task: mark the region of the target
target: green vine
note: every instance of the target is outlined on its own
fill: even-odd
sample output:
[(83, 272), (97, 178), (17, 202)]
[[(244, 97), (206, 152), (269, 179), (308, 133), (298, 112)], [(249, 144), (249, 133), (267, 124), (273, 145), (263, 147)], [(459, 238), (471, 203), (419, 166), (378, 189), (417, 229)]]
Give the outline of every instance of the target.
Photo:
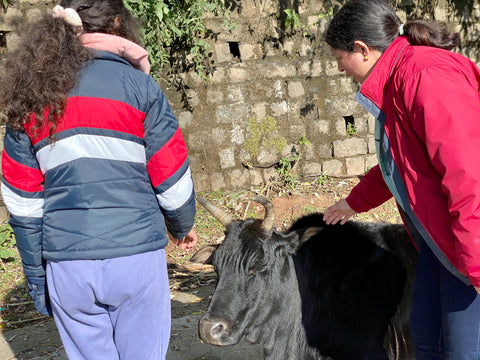
[(14, 0), (2, 0), (2, 6), (4, 11), (6, 11), (6, 10), (13, 1)]
[(156, 1), (146, 0), (124, 0), (125, 5), (141, 22), (143, 26), (143, 40), (146, 49), (149, 53), (149, 57), (152, 67), (152, 74), (166, 81), (165, 74), (188, 71), (192, 69), (205, 81), (208, 77), (209, 67), (208, 62), (209, 54), (209, 45), (205, 40), (207, 36), (207, 31), (204, 21), (205, 14), (210, 13), (216, 16), (225, 16), (225, 25), (229, 25), (229, 13), (225, 0), (160, 0)]

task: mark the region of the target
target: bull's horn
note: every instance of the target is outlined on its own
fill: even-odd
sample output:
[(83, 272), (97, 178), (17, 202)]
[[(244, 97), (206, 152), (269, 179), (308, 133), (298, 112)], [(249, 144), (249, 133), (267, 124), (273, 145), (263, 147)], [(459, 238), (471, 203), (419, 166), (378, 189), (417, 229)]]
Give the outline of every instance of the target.
[(253, 200), (259, 203), (265, 207), (265, 215), (264, 219), (262, 223), (262, 229), (263, 229), (268, 232), (269, 231), (273, 228), (275, 217), (273, 206), (271, 202), (265, 198), (263, 197), (255, 197)]
[(209, 213), (217, 219), (220, 223), (226, 227), (232, 222), (232, 219), (230, 215), (210, 202), (204, 199), (197, 196), (196, 199)]

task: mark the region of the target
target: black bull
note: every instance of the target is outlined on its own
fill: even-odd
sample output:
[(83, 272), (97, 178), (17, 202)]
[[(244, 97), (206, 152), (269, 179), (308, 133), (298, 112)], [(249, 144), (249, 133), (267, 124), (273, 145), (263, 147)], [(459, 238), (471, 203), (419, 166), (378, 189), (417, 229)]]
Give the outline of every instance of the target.
[(410, 296), (417, 253), (402, 225), (364, 223), (351, 221), (343, 225), (325, 225), (321, 213), (300, 218), (286, 233), (273, 230), (273, 211), (271, 203), (263, 198), (256, 198), (266, 209), (265, 220), (251, 219), (243, 221), (232, 221), (229, 215), (203, 199), (197, 200), (226, 227), (226, 237), (219, 247), (205, 247), (192, 257), (192, 261), (204, 261), (213, 263), (218, 277), (217, 285), (207, 311), (198, 324), (201, 340), (219, 346), (236, 344), (243, 336), (249, 341), (264, 346), (266, 360), (317, 360), (322, 359), (345, 360), (408, 359), (413, 358), (408, 329), (408, 318), (410, 306)]

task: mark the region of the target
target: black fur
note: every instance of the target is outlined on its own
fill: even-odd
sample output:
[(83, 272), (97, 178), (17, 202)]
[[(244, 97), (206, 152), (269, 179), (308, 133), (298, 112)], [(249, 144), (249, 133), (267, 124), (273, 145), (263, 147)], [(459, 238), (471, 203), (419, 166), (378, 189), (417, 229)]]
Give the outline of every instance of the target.
[[(413, 276), (416, 253), (402, 225), (370, 224), (350, 221), (343, 225), (325, 225), (320, 213), (299, 219), (287, 232), (262, 231), (259, 220), (236, 221), (227, 228), (225, 240), (214, 252), (212, 262), (218, 274), (218, 283), (207, 312), (199, 323), (200, 335), (205, 341), (219, 345), (235, 344), (243, 337), (254, 343), (262, 344), (265, 349), (265, 359), (286, 359), (315, 360), (331, 358), (335, 360), (382, 359), (407, 358), (412, 355), (408, 337), (408, 317), (410, 292)], [(213, 323), (222, 325), (215, 328), (214, 339), (211, 331)]]

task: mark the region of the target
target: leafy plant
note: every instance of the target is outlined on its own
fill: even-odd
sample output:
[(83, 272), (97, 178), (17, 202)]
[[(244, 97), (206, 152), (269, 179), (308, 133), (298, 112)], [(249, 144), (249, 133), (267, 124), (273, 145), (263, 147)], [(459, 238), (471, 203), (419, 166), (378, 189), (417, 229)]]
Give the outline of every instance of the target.
[(0, 225), (0, 260), (3, 261), (8, 260), (15, 257), (16, 254), (15, 249), (16, 242), (12, 228), (8, 224)]
[(279, 175), (282, 182), (289, 188), (294, 189), (297, 181), (297, 174), (295, 174), (295, 168), (297, 164), (301, 158), (301, 154), (294, 154), (294, 155), (282, 157), (279, 161), (277, 167), (277, 172)]
[(326, 13), (320, 13), (318, 16), (319, 19), (325, 18), (329, 18), (333, 16), (333, 13), (334, 9), (332, 5)]
[(205, 14), (210, 12), (217, 16), (224, 16), (228, 24), (229, 13), (224, 0), (161, 0), (157, 1), (145, 0), (124, 0), (125, 5), (143, 24), (143, 38), (146, 49), (149, 53), (149, 57), (152, 67), (152, 74), (158, 77), (162, 71), (171, 72), (183, 72), (192, 69), (204, 80), (208, 79), (208, 71), (209, 45), (205, 40), (207, 32), (203, 19)]
[(316, 185), (325, 186), (327, 183), (329, 179), (327, 175), (320, 175), (314, 182)]
[(6, 10), (8, 7), (13, 1), (14, 0), (2, 0), (2, 5), (4, 10)]
[(294, 29), (300, 28), (302, 25), (301, 21), (300, 21), (298, 13), (296, 13), (291, 9), (285, 9), (284, 11), (286, 15), (285, 22), (285, 26), (286, 28), (291, 27)]
[(305, 205), (307, 206), (302, 207), (301, 211), (302, 213), (307, 215), (309, 214), (313, 214), (318, 212), (316, 208), (314, 206), (310, 205)]
[(350, 123), (349, 122), (346, 126), (346, 130), (347, 134), (352, 136), (356, 134), (356, 129), (354, 124)]
[(310, 145), (310, 141), (305, 137), (307, 136), (303, 136), (299, 139), (298, 143), (299, 145), (303, 145), (308, 146)]

